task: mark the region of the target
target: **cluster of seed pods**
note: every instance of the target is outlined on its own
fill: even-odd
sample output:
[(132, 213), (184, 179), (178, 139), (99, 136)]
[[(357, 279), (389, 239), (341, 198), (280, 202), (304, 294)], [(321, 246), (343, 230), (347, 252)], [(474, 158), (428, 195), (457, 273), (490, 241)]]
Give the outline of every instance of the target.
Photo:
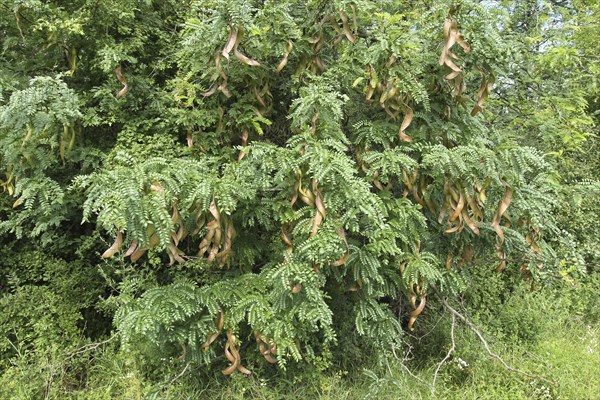
[[(399, 133), (399, 139), (404, 142), (412, 142), (413, 138), (406, 134), (406, 130), (413, 120), (414, 115), (414, 111), (409, 105), (411, 98), (409, 94), (400, 93), (394, 80), (387, 81), (380, 79), (374, 67), (369, 66), (367, 72), (369, 77), (366, 88), (365, 102), (369, 104), (375, 103), (377, 96), (379, 97), (377, 101), (381, 108), (395, 121), (402, 112), (404, 114)], [(385, 65), (385, 69), (389, 69), (397, 61), (396, 56), (391, 55)]]
[(470, 53), (471, 49), (469, 45), (465, 40), (462, 34), (459, 32), (457, 22), (450, 14), (445, 21), (443, 29), (444, 33), (444, 46), (438, 63), (453, 70), (444, 78), (454, 84), (453, 95), (459, 99), (466, 88), (464, 80), (464, 75), (462, 69), (453, 61), (458, 59), (458, 55), (451, 50), (454, 45), (457, 44), (463, 49), (466, 54)]

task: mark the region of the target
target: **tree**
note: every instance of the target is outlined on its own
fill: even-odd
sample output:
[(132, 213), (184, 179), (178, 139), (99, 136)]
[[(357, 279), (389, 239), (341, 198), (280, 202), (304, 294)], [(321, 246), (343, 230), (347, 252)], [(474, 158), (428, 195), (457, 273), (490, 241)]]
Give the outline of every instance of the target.
[[(124, 0), (116, 2), (78, 1), (65, 5), (32, 0), (1, 3), (8, 10), (0, 19), (5, 51), (1, 57), (0, 166), (4, 171), (0, 232), (6, 241), (21, 239), (23, 248), (41, 247), (61, 258), (85, 260), (91, 266), (102, 261), (116, 270), (128, 262), (155, 271), (155, 281), (123, 283), (114, 320), (126, 347), (157, 361), (164, 355), (207, 363), (221, 353), (230, 361), (223, 373), (249, 372), (241, 361), (253, 353), (284, 368), (288, 359), (311, 361), (334, 348), (342, 332), (371, 345), (384, 357), (401, 343), (403, 327), (412, 330), (434, 286), (443, 293), (458, 294), (466, 288), (465, 271), (483, 262), (496, 264), (498, 270), (522, 271), (534, 278), (554, 264), (553, 252), (544, 235), (556, 235), (553, 212), (556, 183), (543, 152), (554, 147), (562, 123), (569, 125), (574, 147), (580, 146), (591, 123), (582, 106), (574, 109), (552, 97), (537, 105), (528, 102), (547, 87), (541, 70), (522, 93), (511, 90), (529, 72), (520, 38), (514, 39), (510, 18), (498, 8), (466, 0), (436, 2), (384, 1), (166, 1), (158, 3)], [(544, 120), (539, 138), (521, 133)], [(492, 113), (484, 109), (494, 87), (497, 94)], [(572, 114), (556, 119), (549, 114), (555, 106)], [(561, 52), (537, 55), (559, 62)], [(115, 243), (100, 249), (99, 234)], [(258, 351), (243, 345), (256, 341)]]

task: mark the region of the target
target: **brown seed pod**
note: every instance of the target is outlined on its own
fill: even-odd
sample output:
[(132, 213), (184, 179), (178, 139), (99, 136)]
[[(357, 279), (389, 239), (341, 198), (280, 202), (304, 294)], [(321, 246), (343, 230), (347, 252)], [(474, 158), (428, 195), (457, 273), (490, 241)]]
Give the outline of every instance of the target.
[(426, 293), (422, 293), (424, 294), (421, 296), (421, 300), (418, 307), (415, 307), (415, 301), (411, 300), (414, 310), (410, 313), (408, 325), (409, 330), (412, 331), (414, 330), (414, 324), (418, 316), (421, 314), (425, 307), (426, 301)]
[(287, 64), (289, 55), (291, 53), (293, 46), (293, 42), (289, 39), (284, 54), (284, 56), (278, 65), (276, 69), (276, 73), (279, 74)]
[(407, 106), (406, 107), (406, 112), (400, 128), (399, 135), (400, 140), (406, 142), (410, 143), (414, 139), (405, 133), (406, 128), (408, 128), (408, 127), (412, 121), (414, 113), (411, 107)]
[(214, 323), (218, 330), (219, 330), (223, 329), (224, 323), (224, 313), (221, 309), (215, 318)]
[(229, 55), (232, 50), (234, 47), (237, 41), (238, 32), (234, 28), (232, 24), (230, 23), (229, 27), (230, 31), (230, 34), (227, 42), (221, 53), (229, 62), (230, 58)]
[(346, 37), (351, 43), (355, 43), (356, 39), (352, 33), (349, 27), (347, 15), (346, 13), (342, 11), (339, 14), (342, 21), (343, 28), (343, 32)]
[(109, 258), (111, 257), (118, 252), (121, 247), (123, 243), (123, 236), (121, 232), (117, 230), (117, 235), (113, 244), (103, 253), (101, 257), (104, 258)]
[(278, 362), (270, 354), (276, 354), (276, 345), (277, 344), (273, 343), (269, 346), (270, 339), (268, 338), (263, 339), (261, 335), (255, 330), (254, 334), (261, 353), (267, 362), (272, 364), (276, 364)]
[(133, 262), (135, 262), (144, 255), (147, 250), (146, 248), (138, 247), (135, 252), (131, 254), (130, 260)]
[(115, 70), (115, 74), (120, 83), (124, 85), (122, 89), (116, 94), (116, 97), (119, 98), (126, 94), (129, 90), (129, 87), (127, 82), (125, 78), (122, 73), (121, 68), (119, 65)]
[(281, 228), (281, 233), (282, 241), (286, 244), (287, 248), (287, 251), (290, 252), (293, 250), (293, 245), (286, 232), (284, 229), (284, 227)]
[(470, 217), (466, 208), (463, 208), (462, 213), (462, 217), (467, 226), (477, 235), (481, 234), (477, 226)]
[[(453, 213), (449, 218), (449, 222), (452, 222), (456, 220), (459, 216), (464, 208), (465, 202), (464, 196), (463, 195), (461, 190), (458, 195), (458, 200)], [(451, 193), (456, 193), (455, 189), (450, 187)]]
[(215, 332), (209, 335), (208, 335), (207, 339), (202, 346), (203, 347), (205, 352), (208, 351), (209, 348), (212, 343), (216, 340), (219, 335), (219, 332)]
[(299, 293), (302, 289), (302, 285), (301, 283), (297, 283), (292, 287), (291, 291), (294, 295), (295, 294)]
[(138, 246), (138, 242), (135, 240), (133, 240), (130, 246), (124, 255), (124, 257), (127, 257), (133, 254), (137, 248)]
[(237, 35), (233, 49), (234, 53), (234, 56), (240, 61), (250, 66), (260, 66), (260, 63), (248, 57), (241, 53), (238, 49), (239, 42), (240, 42), (243, 36), (244, 30), (242, 27), (238, 27)]
[(236, 339), (231, 330), (228, 330), (227, 334), (228, 340), (225, 346), (225, 350), (224, 350), (226, 358), (233, 364), (222, 371), (224, 375), (229, 375), (237, 370), (244, 374), (249, 375), (253, 373), (241, 365), (241, 357), (235, 343)]
[(500, 229), (500, 224), (502, 216), (508, 208), (512, 200), (513, 190), (509, 186), (505, 186), (505, 193), (499, 204), (498, 209), (493, 219), (491, 226), (496, 232), (500, 240), (501, 245), (504, 241), (504, 234), (501, 228)]

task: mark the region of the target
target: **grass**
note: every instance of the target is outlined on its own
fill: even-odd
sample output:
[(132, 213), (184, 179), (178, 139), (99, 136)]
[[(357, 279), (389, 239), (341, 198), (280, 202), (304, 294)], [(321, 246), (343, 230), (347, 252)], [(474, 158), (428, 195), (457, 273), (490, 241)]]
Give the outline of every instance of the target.
[[(59, 365), (55, 370), (55, 379), (52, 385), (47, 384), (50, 361), (46, 356), (29, 353), (15, 359), (0, 377), (0, 399), (21, 400), (43, 398), (51, 399), (96, 400), (168, 399), (172, 400), (303, 399), (357, 400), (370, 399), (432, 399), (431, 383), (438, 363), (444, 358), (450, 346), (450, 317), (440, 318), (432, 308), (429, 316), (419, 321), (421, 339), (413, 338), (413, 353), (403, 365), (393, 357), (383, 366), (353, 365), (354, 370), (341, 371), (325, 363), (320, 369), (280, 371), (273, 367), (267, 370), (255, 369), (256, 373), (248, 378), (240, 374), (224, 377), (219, 370), (189, 369), (189, 373), (175, 379), (181, 370), (174, 366), (166, 376), (148, 374), (132, 357), (119, 350), (117, 343), (102, 347), (78, 361), (83, 366), (75, 376), (73, 365)], [(541, 375), (557, 383), (552, 385), (508, 371), (497, 361), (489, 357), (479, 340), (471, 330), (457, 320), (455, 331), (456, 350), (440, 370), (435, 389), (437, 399), (460, 400), (489, 399), (500, 400), (585, 399), (600, 400), (600, 323), (586, 321), (583, 314), (573, 315), (572, 304), (577, 295), (565, 298), (542, 292), (534, 293), (518, 292), (500, 308), (483, 304), (478, 307), (485, 312), (472, 311), (471, 316), (489, 342), (491, 348), (513, 367), (531, 374)]]
[[(451, 358), (441, 369), (436, 386), (436, 398), (452, 400), (488, 399), (492, 400), (585, 399), (596, 400), (600, 398), (600, 325), (588, 325), (580, 318), (572, 318), (562, 310), (546, 305), (547, 308), (535, 309), (543, 320), (534, 344), (513, 344), (507, 341), (491, 341), (490, 346), (510, 365), (531, 374), (541, 375), (557, 383), (553, 385), (508, 371), (497, 361), (489, 357), (474, 334), (464, 326), (456, 328), (456, 351)], [(389, 362), (389, 367), (349, 374), (345, 371), (328, 371), (311, 379), (296, 383), (277, 377), (269, 379), (260, 376), (244, 377), (239, 375), (227, 380), (216, 378), (202, 389), (180, 398), (192, 399), (196, 398), (220, 400), (229, 399), (324, 399), (338, 400), (387, 399), (433, 399), (431, 388), (413, 378), (396, 360)], [(443, 355), (438, 359), (430, 358), (421, 361), (413, 360), (404, 364), (410, 368), (415, 368), (411, 372), (427, 383), (431, 382), (438, 362), (442, 359)], [(189, 383), (182, 381), (171, 392), (188, 387)]]

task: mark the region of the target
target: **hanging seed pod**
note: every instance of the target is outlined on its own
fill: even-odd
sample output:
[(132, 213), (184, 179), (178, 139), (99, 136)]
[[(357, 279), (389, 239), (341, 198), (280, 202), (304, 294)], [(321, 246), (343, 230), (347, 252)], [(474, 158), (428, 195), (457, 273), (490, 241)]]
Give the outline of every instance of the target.
[(212, 239), (215, 233), (215, 221), (211, 221), (208, 225), (208, 230), (206, 235), (202, 240), (199, 245), (199, 251), (198, 255), (199, 257), (203, 257), (205, 252), (209, 249), (211, 242), (212, 244)]
[(301, 283), (297, 283), (292, 287), (291, 291), (294, 295), (295, 294), (299, 293), (302, 289), (302, 285)]
[(501, 228), (500, 229), (500, 224), (502, 216), (508, 208), (512, 200), (513, 190), (509, 186), (505, 186), (505, 193), (499, 204), (498, 209), (493, 219), (491, 226), (496, 232), (500, 240), (501, 245), (504, 241), (504, 234)]
[(138, 246), (138, 242), (135, 240), (133, 240), (130, 246), (124, 255), (124, 257), (126, 257), (130, 256), (134, 253)]
[(222, 371), (224, 375), (229, 375), (237, 370), (246, 375), (253, 373), (241, 365), (241, 357), (235, 343), (236, 339), (231, 330), (227, 330), (227, 336), (228, 340), (227, 340), (224, 351), (226, 358), (233, 364)]
[(405, 133), (406, 128), (408, 128), (408, 127), (412, 121), (414, 113), (411, 107), (407, 106), (406, 107), (406, 112), (400, 128), (399, 135), (400, 140), (406, 142), (410, 143), (414, 139)]
[(239, 162), (244, 158), (245, 154), (244, 149), (246, 148), (247, 144), (248, 137), (248, 133), (245, 129), (242, 133), (242, 140), (241, 145), (242, 143), (242, 149), (239, 154), (238, 157), (238, 162)]
[(218, 86), (217, 84), (213, 84), (209, 90), (205, 92), (201, 93), (201, 95), (205, 97), (209, 97), (210, 96), (216, 92)]
[(282, 59), (278, 65), (276, 69), (276, 73), (279, 74), (287, 64), (289, 55), (291, 52), (293, 48), (293, 42), (289, 39), (284, 53), (284, 55)]
[(408, 325), (409, 330), (412, 331), (414, 330), (414, 324), (417, 318), (423, 311), (425, 307), (426, 303), (426, 298), (427, 294), (423, 293), (419, 304), (418, 307), (415, 307), (416, 297), (411, 298), (411, 305), (413, 306), (414, 310), (410, 313)]
[(342, 11), (339, 14), (342, 21), (343, 28), (343, 32), (346, 37), (351, 43), (355, 43), (356, 39), (352, 33), (349, 27), (347, 15), (346, 13)]
[(293, 189), (293, 196), (290, 202), (290, 207), (293, 207), (297, 200), (299, 195), (299, 192), (301, 184), (301, 176), (298, 175)]
[(124, 85), (122, 89), (116, 94), (116, 97), (119, 98), (126, 94), (129, 90), (129, 87), (127, 82), (125, 78), (122, 73), (121, 68), (119, 65), (115, 70), (115, 74), (120, 83)]
[(326, 217), (326, 212), (322, 196), (318, 188), (318, 182), (315, 180), (313, 180), (312, 185), (314, 196), (314, 206), (317, 210), (313, 219), (313, 223), (311, 231), (310, 236), (315, 236), (320, 225)]
[(147, 250), (147, 249), (140, 246), (138, 246), (135, 251), (131, 254), (130, 258), (131, 262), (136, 262), (144, 255)]
[(239, 42), (240, 42), (242, 38), (244, 33), (244, 29), (242, 27), (238, 27), (237, 35), (233, 49), (234, 53), (234, 56), (240, 61), (250, 66), (260, 66), (260, 63), (248, 57), (241, 53), (238, 49)]
[(384, 189), (383, 185), (379, 182), (379, 171), (375, 171), (373, 181), (373, 183), (378, 189), (383, 191)]
[(265, 358), (266, 361), (272, 364), (276, 364), (278, 362), (270, 354), (276, 354), (277, 350), (276, 349), (276, 344), (274, 343), (269, 344), (269, 342), (273, 342), (268, 338), (263, 339), (261, 335), (256, 330), (254, 333), (256, 341), (259, 347), (261, 355)]
[(119, 251), (123, 243), (123, 236), (121, 232), (117, 229), (117, 235), (115, 240), (113, 244), (103, 253), (101, 257), (104, 258), (109, 258), (113, 256)]
[(226, 357), (232, 364), (228, 367), (223, 370), (222, 373), (227, 376), (232, 374), (233, 372), (237, 370), (238, 366), (240, 365), (240, 361), (238, 357), (234, 357), (230, 350), (229, 350), (231, 346), (230, 342), (228, 341), (225, 346), (224, 353)]
[(187, 131), (186, 141), (189, 148), (192, 148), (193, 146), (193, 138), (192, 129), (190, 126)]
[(207, 339), (203, 344), (202, 346), (205, 352), (207, 352), (210, 347), (211, 344), (216, 340), (219, 335), (219, 332), (215, 332), (213, 333), (208, 335)]
[(504, 252), (502, 244), (498, 241), (496, 248), (497, 257), (501, 260), (497, 268), (496, 267), (496, 272), (501, 272), (506, 268), (507, 264), (505, 252)]
[[(454, 221), (458, 218), (462, 211), (465, 204), (465, 200), (461, 190), (458, 196), (458, 200), (453, 213), (449, 218), (449, 222), (453, 222)], [(456, 193), (455, 187), (451, 187), (450, 189), (452, 194)]]
[(232, 50), (234, 47), (237, 41), (238, 32), (234, 28), (232, 24), (230, 22), (229, 26), (230, 34), (227, 42), (221, 53), (228, 61), (230, 60), (230, 56), (229, 55)]
[(458, 56), (450, 50), (456, 44), (462, 47), (464, 52), (468, 54), (471, 50), (469, 45), (459, 31), (456, 20), (450, 15), (445, 20), (443, 29), (444, 33), (444, 46), (439, 59), (439, 64), (449, 68), (453, 71), (444, 77), (448, 81), (454, 81), (454, 86), (453, 95), (458, 98), (459, 102), (464, 102), (461, 96), (465, 89), (465, 85), (461, 68), (454, 63), (453, 59), (458, 59)]
[(199, 210), (194, 217), (195, 225), (194, 229), (191, 234), (192, 236), (196, 236), (205, 224), (206, 222), (206, 218), (202, 210)]
[(286, 250), (289, 254), (290, 253), (293, 251), (293, 245), (286, 232), (283, 226), (281, 229), (281, 234), (282, 240), (286, 245)]
[(217, 331), (213, 333), (208, 335), (207, 339), (204, 343), (203, 345), (204, 351), (208, 351), (208, 350), (210, 346), (216, 339), (220, 334), (220, 332), (223, 328), (224, 324), (224, 314), (223, 310), (220, 310), (214, 320), (215, 327), (217, 328)]
[(303, 202), (311, 207), (315, 207), (315, 197), (314, 195), (308, 188), (300, 186), (299, 189), (300, 197)]
[(449, 252), (447, 255), (445, 265), (446, 269), (449, 270), (453, 267), (452, 266), (453, 255)]
[(485, 102), (491, 90), (495, 80), (493, 76), (488, 80), (486, 76), (485, 72), (482, 72), (483, 78), (482, 76), (482, 81), (479, 89), (476, 95), (476, 104), (472, 110), (471, 115), (474, 116), (478, 113), (483, 111)]
[(466, 208), (463, 208), (462, 213), (462, 218), (463, 220), (471, 230), (471, 231), (477, 235), (481, 234), (477, 226), (470, 217)]

